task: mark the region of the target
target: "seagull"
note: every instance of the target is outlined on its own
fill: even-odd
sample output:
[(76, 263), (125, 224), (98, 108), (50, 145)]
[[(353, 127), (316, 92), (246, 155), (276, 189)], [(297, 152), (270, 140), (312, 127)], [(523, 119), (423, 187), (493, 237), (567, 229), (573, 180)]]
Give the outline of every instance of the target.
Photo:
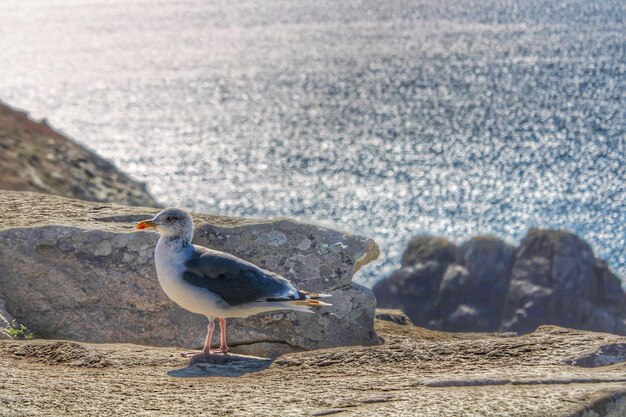
[[(158, 281), (163, 290), (169, 298), (183, 308), (191, 312), (204, 315), (208, 318), (208, 333), (202, 350), (198, 352), (186, 352), (181, 355), (186, 357), (201, 356), (221, 353), (227, 355), (226, 318), (245, 318), (259, 313), (278, 310), (291, 310), (311, 313), (313, 308), (333, 305), (319, 300), (331, 295), (310, 293), (296, 289), (290, 281), (276, 273), (265, 270), (249, 262), (230, 254), (191, 244), (194, 228), (192, 216), (187, 211), (176, 208), (167, 208), (158, 213), (154, 218), (137, 223), (136, 230), (154, 229), (161, 234), (155, 249), (155, 262)], [(211, 350), (211, 341), (215, 325), (214, 320), (219, 318), (220, 330), (220, 348)]]

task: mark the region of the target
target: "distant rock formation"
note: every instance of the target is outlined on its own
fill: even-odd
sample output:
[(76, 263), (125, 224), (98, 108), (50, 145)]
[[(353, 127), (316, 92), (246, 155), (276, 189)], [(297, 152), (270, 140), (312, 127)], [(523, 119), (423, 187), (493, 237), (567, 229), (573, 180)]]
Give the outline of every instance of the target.
[(373, 287), (379, 307), (403, 309), (415, 324), (438, 330), (462, 332), (491, 332), (495, 331), (529, 333), (541, 325), (550, 324), (573, 328), (626, 335), (626, 298), (619, 280), (603, 261), (596, 259), (590, 246), (574, 234), (565, 231), (531, 229), (518, 248), (514, 247), (495, 237), (479, 235), (459, 247), (440, 237), (420, 236), (411, 240), (402, 258), (402, 267)]
[[(0, 292), (9, 313), (40, 337), (99, 342), (127, 342), (153, 345), (191, 347), (202, 346), (207, 323), (206, 318), (183, 310), (167, 298), (157, 282), (153, 254), (158, 236), (154, 233), (134, 231), (135, 222), (155, 215), (156, 209), (127, 207), (109, 204), (98, 204), (35, 193), (0, 191)], [(371, 290), (352, 282), (352, 276), (359, 268), (378, 257), (378, 247), (371, 239), (287, 219), (265, 220), (243, 219), (194, 214), (196, 225), (195, 243), (231, 253), (291, 279), (303, 290), (329, 292), (333, 306), (312, 314), (297, 312), (278, 312), (257, 315), (245, 320), (233, 319), (229, 325), (229, 343), (235, 352), (268, 356), (295, 351), (344, 345), (373, 344), (379, 342), (374, 329), (375, 299)]]
[(23, 191), (33, 191), (98, 202), (110, 202), (127, 205), (158, 207), (157, 203), (147, 190), (144, 184), (136, 182), (120, 171), (111, 163), (52, 129), (46, 121), (36, 122), (30, 119), (27, 114), (13, 109), (0, 102), (0, 189)]

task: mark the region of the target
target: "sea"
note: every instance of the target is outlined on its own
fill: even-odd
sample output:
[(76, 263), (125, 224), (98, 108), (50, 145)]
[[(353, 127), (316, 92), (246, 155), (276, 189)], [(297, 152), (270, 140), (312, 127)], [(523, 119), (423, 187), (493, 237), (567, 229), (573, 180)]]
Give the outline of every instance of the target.
[(0, 5), (0, 99), (41, 119), (108, 159), (137, 180), (144, 182), (161, 203), (207, 213), (261, 218), (286, 216), (370, 236), (381, 246), (381, 259), (360, 271), (355, 280), (369, 286), (395, 269), (408, 239), (419, 234), (442, 235), (459, 244), (477, 234), (493, 234), (515, 244), (533, 227), (562, 228), (580, 234), (620, 277), (626, 277), (626, 5), (623, 0), (417, 0), (307, 1), (273, 0), (1, 0)]

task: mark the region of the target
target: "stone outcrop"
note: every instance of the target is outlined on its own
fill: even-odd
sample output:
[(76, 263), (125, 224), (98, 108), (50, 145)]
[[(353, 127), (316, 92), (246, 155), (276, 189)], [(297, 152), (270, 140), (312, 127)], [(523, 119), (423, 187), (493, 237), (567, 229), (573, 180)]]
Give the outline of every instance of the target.
[(543, 326), (532, 334), (516, 337), (488, 334), (451, 334), (377, 320), (376, 331), (386, 341), (382, 345), (344, 347), (292, 353), (272, 361), (251, 357), (213, 355), (204, 361), (190, 363), (178, 355), (175, 349), (121, 344), (95, 344), (46, 340), (24, 341), (0, 341), (0, 372), (3, 389), (0, 398), (0, 414), (61, 416), (84, 415), (156, 415), (179, 416), (201, 415), (272, 416), (459, 416), (558, 417), (625, 416), (626, 409), (626, 337)]
[(596, 259), (590, 246), (574, 234), (565, 231), (532, 229), (516, 248), (495, 237), (485, 236), (475, 237), (459, 247), (439, 237), (419, 236), (410, 242), (402, 259), (402, 267), (375, 285), (374, 290), (380, 307), (399, 308), (406, 312), (415, 324), (446, 331), (497, 331), (527, 333), (544, 324), (552, 324), (574, 328), (621, 334), (626, 334), (626, 298), (619, 280), (603, 261)]
[(46, 122), (36, 122), (30, 119), (27, 114), (13, 109), (0, 102), (0, 189), (39, 192), (92, 201), (109, 202), (128, 205), (158, 207), (157, 203), (147, 190), (144, 184), (136, 182), (120, 171), (110, 162), (102, 158), (53, 129)]
[[(201, 346), (206, 330), (206, 318), (189, 313), (172, 303), (161, 290), (156, 278), (153, 255), (157, 239), (157, 233), (133, 231), (134, 222), (153, 216), (157, 210), (86, 202), (41, 194), (1, 191), (0, 199), (0, 297), (6, 301), (7, 310), (40, 337), (99, 342), (127, 342), (163, 346)], [(283, 275), (305, 290), (331, 292), (333, 306), (313, 314), (286, 312), (259, 315), (243, 320), (230, 320), (228, 341), (244, 353), (273, 356), (285, 352), (342, 345), (378, 343), (378, 339), (373, 329), (375, 301), (371, 290), (351, 282), (352, 276), (360, 266), (378, 257), (378, 248), (371, 239), (286, 219), (261, 220), (195, 215), (196, 229), (194, 243), (228, 252)]]
[(562, 231), (553, 231), (531, 230), (516, 252), (516, 258), (511, 273), (511, 278), (503, 318), (503, 329), (528, 332), (544, 323), (553, 323), (561, 326), (615, 333), (626, 334), (626, 297), (622, 289), (620, 280), (614, 275), (603, 261), (596, 259), (590, 246), (574, 234)]
[(377, 308), (375, 312), (375, 318), (378, 320), (389, 321), (401, 325), (413, 325), (410, 319), (403, 311), (396, 309), (383, 309)]

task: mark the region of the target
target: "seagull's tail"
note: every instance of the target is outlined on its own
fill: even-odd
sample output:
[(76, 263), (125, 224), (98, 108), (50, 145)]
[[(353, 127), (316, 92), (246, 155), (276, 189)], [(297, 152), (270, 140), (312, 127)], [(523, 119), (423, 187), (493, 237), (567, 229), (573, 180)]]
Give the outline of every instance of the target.
[(281, 298), (267, 299), (265, 303), (272, 306), (272, 310), (277, 309), (285, 309), (310, 313), (314, 312), (312, 309), (329, 306), (332, 306), (332, 304), (321, 301), (318, 299), (331, 297), (333, 295), (327, 294), (321, 294), (302, 291), (297, 291), (296, 294), (291, 295), (289, 299)]
[(309, 307), (314, 307), (331, 306), (333, 305), (319, 300), (322, 298), (328, 298), (333, 296), (331, 294), (319, 293), (315, 293), (302, 291), (298, 291), (299, 299), (289, 302), (295, 305), (303, 305)]
[(281, 303), (285, 308), (291, 310), (304, 312), (309, 313), (314, 313), (313, 310), (324, 306), (332, 306), (332, 304), (322, 302), (318, 300), (308, 299), (304, 299), (302, 300), (292, 300)]
[(299, 300), (289, 301), (289, 304), (300, 306), (313, 307), (332, 306), (332, 304), (313, 299), (306, 299), (304, 300)]
[(326, 307), (330, 307), (333, 305), (319, 300), (321, 298), (327, 298), (333, 296), (329, 294), (321, 294), (310, 292), (302, 291), (298, 291), (298, 298), (294, 300), (289, 300), (288, 303), (293, 306), (300, 306), (308, 308), (306, 309), (313, 308)]

